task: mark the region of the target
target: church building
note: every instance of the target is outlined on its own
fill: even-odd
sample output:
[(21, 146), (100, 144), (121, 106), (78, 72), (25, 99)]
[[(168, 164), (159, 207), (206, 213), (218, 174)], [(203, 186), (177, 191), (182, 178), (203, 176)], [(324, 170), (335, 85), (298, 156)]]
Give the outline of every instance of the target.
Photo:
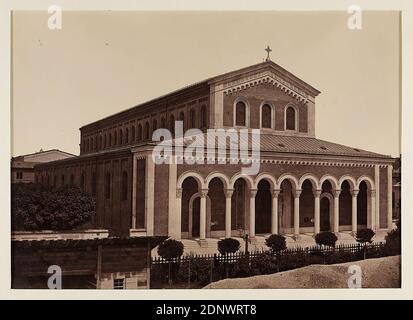
[[(246, 234), (253, 238), (259, 235), (278, 234), (289, 235), (297, 239), (303, 234), (312, 234), (324, 231), (354, 234), (358, 229), (369, 228), (376, 230), (392, 228), (392, 174), (394, 159), (389, 156), (317, 139), (315, 129), (316, 97), (320, 94), (318, 90), (267, 58), (264, 62), (210, 78), (86, 125), (80, 128), (80, 156), (37, 165), (35, 169), (37, 182), (57, 187), (67, 184), (78, 186), (96, 198), (96, 214), (93, 222), (96, 228), (108, 228), (111, 235), (152, 236), (168, 236), (177, 239), (196, 239), (202, 241), (208, 238), (235, 237)], [(253, 175), (242, 174), (243, 162), (242, 154), (235, 155), (226, 150), (223, 158), (211, 164), (206, 161), (202, 164), (174, 161), (162, 164), (155, 164), (152, 154), (159, 142), (153, 140), (153, 132), (160, 128), (168, 128), (174, 135), (175, 125), (181, 120), (185, 131), (196, 128), (206, 135), (208, 129), (257, 129), (260, 133), (259, 165), (259, 172)], [(206, 149), (201, 158), (208, 159)]]

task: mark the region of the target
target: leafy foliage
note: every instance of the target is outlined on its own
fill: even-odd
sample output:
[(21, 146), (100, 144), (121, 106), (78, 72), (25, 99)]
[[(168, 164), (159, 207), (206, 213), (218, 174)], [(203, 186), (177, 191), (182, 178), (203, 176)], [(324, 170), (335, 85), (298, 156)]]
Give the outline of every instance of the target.
[(237, 252), (240, 248), (240, 243), (238, 240), (231, 238), (227, 238), (220, 240), (218, 243), (218, 251), (222, 254), (224, 255), (229, 253), (233, 253)]
[(385, 250), (388, 255), (397, 255), (401, 253), (401, 229), (400, 218), (397, 223), (397, 227), (389, 232), (388, 233), (385, 238), (386, 242), (385, 243)]
[(360, 243), (372, 243), (373, 240), (371, 239), (374, 237), (375, 233), (372, 229), (361, 229), (363, 230), (358, 230), (356, 234), (356, 241)]
[(157, 251), (159, 255), (163, 258), (167, 260), (171, 260), (178, 257), (182, 256), (184, 250), (184, 246), (182, 242), (172, 239), (167, 239), (158, 246), (158, 250)]
[(66, 186), (55, 189), (45, 187), (35, 184), (12, 184), (11, 196), (12, 229), (22, 231), (53, 230), (57, 231), (66, 230), (71, 230), (85, 226), (95, 214), (95, 202), (94, 198), (82, 192), (79, 188), (72, 186)]
[(336, 235), (334, 233), (330, 232), (322, 232), (317, 234), (316, 233), (315, 240), (318, 245), (323, 245), (331, 247), (335, 247), (336, 241), (338, 240)]
[(286, 243), (286, 239), (284, 236), (276, 234), (271, 234), (265, 241), (266, 245), (274, 252), (278, 252), (286, 249), (287, 248)]

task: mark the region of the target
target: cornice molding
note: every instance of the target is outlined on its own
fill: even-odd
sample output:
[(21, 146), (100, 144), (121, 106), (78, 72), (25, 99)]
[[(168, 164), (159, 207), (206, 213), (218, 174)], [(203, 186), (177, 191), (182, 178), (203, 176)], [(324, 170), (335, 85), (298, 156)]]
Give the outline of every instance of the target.
[(235, 81), (228, 82), (223, 84), (223, 93), (228, 95), (256, 86), (265, 84), (269, 84), (275, 86), (294, 98), (298, 101), (302, 103), (306, 103), (313, 100), (310, 96), (296, 86), (282, 78), (278, 76), (274, 73), (270, 71), (266, 71), (245, 77), (244, 77)]

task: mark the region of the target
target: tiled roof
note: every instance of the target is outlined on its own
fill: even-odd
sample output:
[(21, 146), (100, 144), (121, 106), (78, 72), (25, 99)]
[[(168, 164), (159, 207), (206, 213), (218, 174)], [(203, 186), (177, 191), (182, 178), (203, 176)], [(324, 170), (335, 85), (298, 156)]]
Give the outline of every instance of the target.
[[(322, 155), (361, 157), (378, 158), (386, 158), (391, 159), (391, 156), (376, 153), (360, 149), (355, 147), (347, 146), (322, 140), (316, 138), (299, 136), (289, 136), (270, 133), (260, 133), (260, 152), (292, 153)], [(246, 135), (239, 135), (240, 143), (246, 144)], [(251, 144), (251, 133), (248, 136), (248, 145), (250, 150)], [(226, 148), (229, 148), (229, 140), (228, 138)], [(185, 145), (191, 144), (191, 141), (186, 141)], [(207, 134), (203, 134), (204, 138)]]
[(261, 150), (266, 151), (286, 152), (295, 153), (319, 154), (324, 155), (338, 155), (347, 156), (370, 157), (391, 157), (389, 156), (380, 154), (364, 150), (327, 141), (309, 137), (290, 136), (286, 136), (267, 134), (261, 135)]

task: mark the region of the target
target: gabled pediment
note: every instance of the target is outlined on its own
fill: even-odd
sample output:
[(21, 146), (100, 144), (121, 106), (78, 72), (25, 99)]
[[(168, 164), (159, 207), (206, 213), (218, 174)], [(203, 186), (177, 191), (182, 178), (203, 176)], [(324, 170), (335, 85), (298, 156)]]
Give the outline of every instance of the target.
[(256, 86), (264, 84), (269, 84), (284, 91), (287, 94), (293, 97), (299, 101), (305, 103), (309, 101), (314, 101), (314, 98), (321, 92), (303, 81), (278, 65), (271, 61), (266, 61), (266, 62), (238, 70), (212, 78), (210, 79), (210, 83), (220, 84), (224, 94), (231, 94)]

